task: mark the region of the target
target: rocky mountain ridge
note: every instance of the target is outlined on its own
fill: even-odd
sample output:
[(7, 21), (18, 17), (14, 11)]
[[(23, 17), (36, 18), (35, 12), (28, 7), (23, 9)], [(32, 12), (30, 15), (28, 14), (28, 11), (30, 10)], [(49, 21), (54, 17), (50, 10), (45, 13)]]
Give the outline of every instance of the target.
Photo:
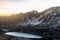
[[(60, 27), (60, 7), (53, 7), (51, 8), (50, 8), (42, 12), (38, 12), (34, 10), (30, 12), (24, 13), (22, 13), (15, 15), (7, 17), (0, 17), (1, 21), (0, 19), (0, 25), (2, 28), (3, 29), (10, 29), (12, 31), (23, 32), (36, 34), (41, 35), (39, 34), (46, 36), (44, 37), (50, 38), (48, 37), (56, 38), (58, 37), (59, 39), (60, 35), (59, 37), (60, 34), (59, 33), (60, 29), (59, 31)], [(46, 29), (48, 30), (45, 30)], [(53, 34), (53, 35), (52, 36), (52, 34)]]

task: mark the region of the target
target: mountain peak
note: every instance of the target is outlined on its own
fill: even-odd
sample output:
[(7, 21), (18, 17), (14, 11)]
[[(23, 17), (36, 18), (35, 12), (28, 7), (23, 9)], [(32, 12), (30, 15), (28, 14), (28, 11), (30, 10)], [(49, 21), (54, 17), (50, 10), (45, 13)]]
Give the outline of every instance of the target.
[(28, 13), (36, 14), (39, 12), (35, 10), (33, 10)]

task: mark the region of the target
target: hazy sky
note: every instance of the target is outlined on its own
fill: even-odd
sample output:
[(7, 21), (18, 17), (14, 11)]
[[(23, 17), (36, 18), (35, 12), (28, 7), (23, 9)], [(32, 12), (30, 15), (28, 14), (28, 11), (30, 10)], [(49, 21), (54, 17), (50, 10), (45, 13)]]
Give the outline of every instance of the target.
[(60, 0), (0, 0), (0, 14), (4, 13), (2, 14), (11, 13), (9, 14), (14, 13), (25, 12), (29, 11), (36, 10), (40, 12), (48, 8), (55, 6), (60, 6)]

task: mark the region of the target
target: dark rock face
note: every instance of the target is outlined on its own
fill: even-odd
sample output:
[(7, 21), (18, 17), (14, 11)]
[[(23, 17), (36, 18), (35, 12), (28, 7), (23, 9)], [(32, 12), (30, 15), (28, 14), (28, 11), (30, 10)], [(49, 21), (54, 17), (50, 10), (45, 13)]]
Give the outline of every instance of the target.
[[(41, 35), (44, 36), (47, 40), (49, 37), (50, 39), (57, 39), (58, 38), (59, 39), (60, 38), (60, 7), (53, 7), (46, 10), (42, 12), (39, 13), (39, 12), (36, 11), (34, 10), (30, 12), (28, 12), (24, 14), (25, 13), (17, 14), (17, 15), (14, 15), (9, 17), (0, 17), (0, 19), (2, 19), (2, 20), (0, 20), (0, 25), (2, 27), (2, 29), (8, 29), (9, 31), (16, 31), (16, 32), (25, 32), (25, 33), (31, 33), (31, 34)], [(3, 19), (5, 19), (3, 20)], [(2, 26), (2, 25), (4, 25)], [(3, 20), (3, 21), (2, 20)], [(4, 21), (5, 20), (5, 21)]]
[[(60, 19), (60, 8), (58, 7), (56, 8), (52, 11), (47, 13), (44, 17), (45, 17), (44, 20), (45, 18), (44, 22), (46, 23), (51, 27), (55, 27), (59, 26), (60, 22), (59, 23)], [(52, 9), (52, 8), (51, 7), (51, 9)]]

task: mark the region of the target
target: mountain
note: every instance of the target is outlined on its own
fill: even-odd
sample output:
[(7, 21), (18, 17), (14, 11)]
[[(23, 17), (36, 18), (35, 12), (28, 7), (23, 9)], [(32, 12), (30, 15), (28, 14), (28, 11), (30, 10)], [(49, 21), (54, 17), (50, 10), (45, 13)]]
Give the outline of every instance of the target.
[(21, 13), (7, 17), (6, 16), (2, 17), (0, 17), (0, 23), (1, 29), (7, 29), (7, 30), (20, 32), (31, 33), (31, 34), (34, 33), (32, 34), (42, 35), (46, 37), (47, 38), (51, 37), (52, 38), (60, 38), (59, 34), (60, 36), (59, 30), (60, 32), (60, 7), (52, 7), (48, 9), (47, 9), (42, 12), (38, 12), (35, 10), (29, 12), (23, 13)]
[[(60, 26), (60, 23), (59, 22), (60, 22), (60, 7), (53, 7), (46, 10), (40, 13), (34, 10), (33, 11), (25, 13), (24, 16), (22, 16), (22, 20), (21, 21), (19, 20), (19, 21), (16, 26), (22, 25), (21, 26), (37, 26), (36, 28), (40, 28), (41, 29), (41, 28), (44, 28), (45, 29), (45, 28), (56, 28), (57, 26)], [(35, 28), (35, 27), (34, 28)]]

